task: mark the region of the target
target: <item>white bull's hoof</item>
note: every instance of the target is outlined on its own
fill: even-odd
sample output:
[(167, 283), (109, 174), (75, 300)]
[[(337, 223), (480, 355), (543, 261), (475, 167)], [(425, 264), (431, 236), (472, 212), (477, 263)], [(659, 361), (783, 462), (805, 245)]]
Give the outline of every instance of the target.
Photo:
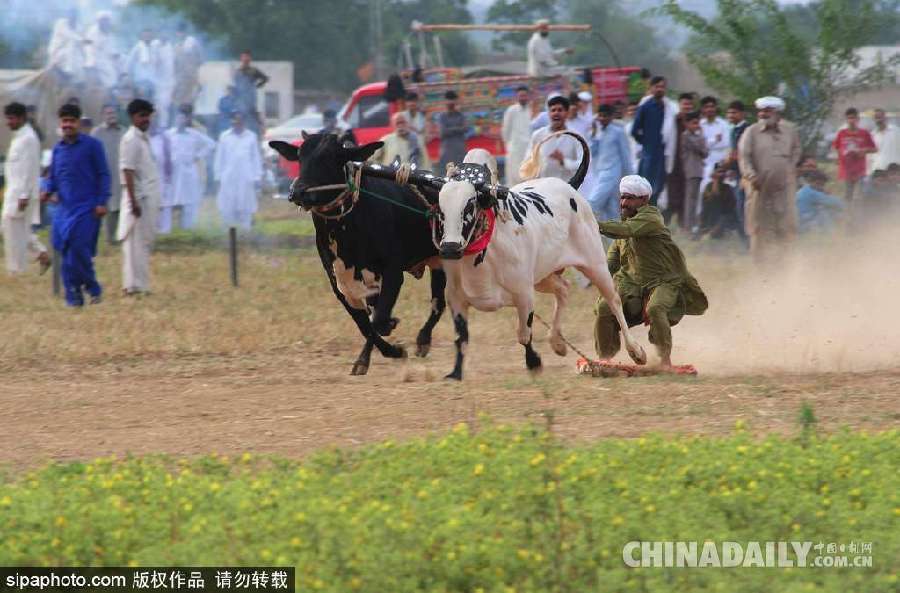
[(640, 344), (635, 344), (632, 346), (628, 346), (627, 349), (629, 355), (636, 364), (641, 365), (645, 365), (647, 361), (647, 356), (643, 348)]
[(561, 336), (561, 335), (552, 333), (548, 336), (548, 340), (554, 353), (561, 357), (566, 356), (567, 352), (567, 347)]

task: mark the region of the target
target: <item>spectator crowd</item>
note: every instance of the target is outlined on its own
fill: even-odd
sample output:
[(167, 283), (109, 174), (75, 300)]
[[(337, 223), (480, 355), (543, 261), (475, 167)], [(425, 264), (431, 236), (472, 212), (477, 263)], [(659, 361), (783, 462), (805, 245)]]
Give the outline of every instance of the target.
[[(226, 94), (219, 100), (219, 118), (205, 130), (194, 121), (193, 104), (198, 92), (198, 70), (203, 61), (200, 43), (181, 26), (172, 37), (146, 29), (127, 52), (118, 46), (110, 13), (100, 13), (86, 32), (78, 32), (73, 16), (57, 21), (48, 50), (48, 70), (76, 93), (58, 109), (60, 140), (42, 163), (39, 130), (28, 107), (16, 101), (5, 106), (6, 123), (14, 135), (6, 157), (2, 224), (7, 271), (22, 274), (33, 257), (44, 272), (49, 264), (47, 250), (34, 233), (44, 202), (52, 212), (51, 244), (62, 256), (62, 277), (70, 307), (103, 299), (92, 265), (101, 231), (109, 245), (122, 244), (122, 293), (130, 296), (150, 293), (150, 258), (154, 237), (176, 227), (194, 229), (209, 175), (214, 179), (217, 207), (226, 226), (250, 229), (263, 174), (258, 135), (261, 127), (256, 92), (269, 78), (253, 64), (250, 51), (243, 51)], [(582, 160), (582, 145), (574, 137), (555, 134), (567, 129), (583, 137), (590, 149), (591, 167), (580, 190), (601, 222), (620, 218), (620, 179), (636, 173), (650, 182), (650, 204), (660, 208), (666, 225), (677, 228), (694, 239), (736, 236), (746, 243), (755, 259), (765, 260), (801, 233), (832, 230), (848, 215), (897, 209), (900, 174), (900, 132), (882, 109), (874, 110), (874, 129), (863, 128), (857, 109), (846, 109), (846, 123), (833, 140), (843, 197), (827, 194), (828, 177), (811, 155), (803, 155), (796, 127), (784, 118), (786, 103), (778, 97), (760, 97), (754, 103), (755, 123), (748, 120), (748, 106), (738, 100), (722, 105), (717, 97), (682, 93), (671, 98), (665, 77), (648, 75), (645, 96), (628, 104), (595, 103), (590, 93), (550, 94), (535, 113), (533, 92), (526, 84), (516, 89), (516, 102), (507, 108), (502, 119), (506, 180), (509, 185), (537, 176), (572, 177)], [(433, 138), (440, 138), (439, 173), (450, 163), (462, 161), (472, 128), (452, 89), (444, 95), (446, 110), (427, 121), (415, 94), (406, 94), (404, 108), (391, 116), (392, 129), (372, 159), (388, 165), (396, 160), (431, 169), (426, 144)], [(106, 90), (99, 126), (83, 116), (77, 92), (95, 85)], [(553, 55), (536, 32), (533, 63), (550, 63)], [(323, 131), (341, 133), (335, 112), (328, 112)]]

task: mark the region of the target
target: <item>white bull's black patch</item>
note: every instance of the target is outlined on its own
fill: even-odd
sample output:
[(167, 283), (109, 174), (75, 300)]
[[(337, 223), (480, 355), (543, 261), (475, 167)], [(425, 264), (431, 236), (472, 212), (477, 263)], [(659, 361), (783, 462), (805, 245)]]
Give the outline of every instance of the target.
[(523, 225), (524, 221), (532, 207), (540, 214), (553, 217), (554, 215), (546, 199), (542, 196), (529, 188), (525, 188), (526, 191), (516, 193), (510, 192), (505, 200), (500, 201), (499, 208), (510, 213), (513, 218), (518, 224)]

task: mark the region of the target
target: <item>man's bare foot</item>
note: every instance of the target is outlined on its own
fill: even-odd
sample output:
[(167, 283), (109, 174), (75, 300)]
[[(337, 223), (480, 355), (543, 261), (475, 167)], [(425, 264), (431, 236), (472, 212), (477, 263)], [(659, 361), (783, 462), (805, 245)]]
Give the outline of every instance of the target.
[(51, 262), (49, 256), (47, 252), (41, 252), (38, 257), (37, 260), (40, 266), (40, 275), (44, 274), (48, 271), (51, 266)]

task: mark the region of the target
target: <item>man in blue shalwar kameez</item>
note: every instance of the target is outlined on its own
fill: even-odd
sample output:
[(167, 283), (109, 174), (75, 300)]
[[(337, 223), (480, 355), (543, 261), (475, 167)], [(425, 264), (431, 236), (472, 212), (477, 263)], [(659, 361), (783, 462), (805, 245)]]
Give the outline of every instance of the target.
[(665, 150), (666, 146), (667, 125), (666, 100), (666, 79), (660, 76), (651, 78), (651, 96), (644, 99), (636, 113), (632, 128), (632, 135), (641, 146), (641, 156), (638, 168), (638, 174), (648, 180), (651, 184), (653, 191), (650, 204), (655, 205), (665, 185), (666, 175), (668, 169)]
[(598, 116), (591, 139), (591, 164), (594, 176), (594, 188), (591, 194), (586, 196), (598, 221), (603, 221), (620, 218), (619, 181), (625, 176), (633, 174), (629, 141), (623, 126), (613, 122), (614, 108), (608, 104), (601, 104), (598, 109)]
[(90, 295), (92, 304), (100, 303), (102, 289), (96, 278), (93, 266), (101, 220), (106, 213), (106, 205), (110, 195), (110, 173), (102, 143), (91, 136), (79, 133), (80, 107), (68, 104), (60, 108), (59, 115), (62, 139), (53, 149), (51, 165), (45, 182), (43, 200), (47, 200), (55, 193), (59, 203), (54, 216), (51, 236), (54, 248), (62, 255), (61, 275), (65, 288), (66, 304), (71, 307), (84, 306), (84, 290)]

